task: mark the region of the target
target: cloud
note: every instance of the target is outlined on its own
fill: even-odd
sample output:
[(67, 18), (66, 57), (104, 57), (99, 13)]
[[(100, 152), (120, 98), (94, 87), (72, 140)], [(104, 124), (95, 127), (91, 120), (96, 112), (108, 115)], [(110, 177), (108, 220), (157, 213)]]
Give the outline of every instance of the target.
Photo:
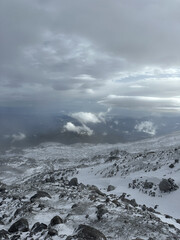
[(92, 123), (100, 123), (101, 121), (95, 114), (88, 112), (79, 112), (71, 114), (72, 117), (76, 119), (83, 124)]
[(107, 111), (103, 112), (96, 113), (86, 112), (80, 112), (72, 113), (70, 116), (77, 120), (82, 124), (92, 123), (95, 124), (103, 122), (105, 123), (106, 122), (106, 118), (107, 114), (111, 111), (111, 108), (108, 108)]
[(27, 136), (23, 133), (19, 132), (20, 133), (10, 135), (6, 135), (3, 137), (7, 138), (11, 138), (12, 140), (12, 142), (21, 141), (25, 139), (26, 137)]
[[(78, 0), (74, 1), (60, 0), (34, 0), (30, 1), (16, 0), (1, 0), (0, 5), (0, 34), (1, 38), (0, 53), (0, 106), (17, 107), (22, 106), (42, 109), (44, 105), (50, 110), (55, 109), (56, 113), (60, 109), (70, 112), (77, 112), (81, 111), (88, 112), (104, 112), (103, 106), (96, 103), (102, 100), (111, 106), (117, 106), (121, 107), (146, 110), (146, 106), (155, 111), (176, 111), (180, 108), (173, 99), (178, 98), (180, 90), (180, 51), (179, 44), (180, 40), (179, 25), (180, 16), (179, 12), (180, 6), (180, 1), (161, 0), (157, 1), (132, 0), (121, 1), (111, 0)], [(155, 105), (150, 102), (147, 97), (165, 99)], [(109, 96), (125, 96), (120, 103), (116, 103)], [(138, 96), (144, 96), (139, 101)], [(102, 121), (96, 113), (96, 118)], [(165, 103), (166, 98), (170, 103)]]
[(151, 135), (155, 135), (156, 133), (156, 126), (154, 126), (153, 122), (149, 121), (144, 121), (136, 125), (135, 126), (135, 130), (139, 131), (137, 132), (142, 132), (147, 133)]
[(157, 97), (136, 96), (125, 96), (109, 95), (101, 101), (99, 103), (120, 108), (131, 109), (136, 109), (146, 111), (158, 111), (163, 112), (180, 111), (180, 97), (169, 98)]
[(63, 126), (64, 131), (68, 131), (76, 133), (80, 135), (86, 135), (90, 136), (93, 135), (93, 130), (92, 130), (88, 127), (85, 125), (80, 126), (76, 126), (72, 123), (71, 122), (67, 122), (67, 124)]

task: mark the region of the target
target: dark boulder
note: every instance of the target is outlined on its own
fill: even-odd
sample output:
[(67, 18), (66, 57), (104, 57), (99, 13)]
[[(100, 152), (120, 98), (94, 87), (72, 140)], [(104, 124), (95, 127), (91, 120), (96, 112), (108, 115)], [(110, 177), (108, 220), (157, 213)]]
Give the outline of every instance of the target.
[(106, 208), (105, 209), (105, 205), (101, 204), (97, 206), (97, 212), (96, 212), (98, 220), (100, 221), (102, 218), (104, 214), (108, 212)]
[(58, 231), (56, 229), (50, 228), (48, 232), (48, 233), (49, 236), (53, 236), (58, 235)]
[(66, 240), (70, 240), (74, 239), (81, 240), (106, 240), (106, 238), (104, 234), (98, 230), (94, 228), (87, 225), (79, 225), (78, 229), (76, 231), (76, 235), (67, 237)]
[(76, 178), (72, 178), (69, 182), (69, 186), (78, 186), (78, 179)]
[(37, 191), (37, 193), (30, 198), (30, 201), (33, 202), (38, 199), (46, 197), (48, 198), (52, 198), (51, 197), (47, 192), (43, 191)]
[(11, 233), (14, 233), (19, 231), (23, 232), (27, 232), (29, 230), (29, 226), (28, 221), (24, 218), (19, 219), (18, 221), (11, 225), (11, 226), (8, 231)]
[(170, 168), (174, 168), (174, 164), (170, 164), (169, 167)]
[(13, 235), (15, 236), (11, 237), (11, 240), (17, 240), (21, 239), (21, 237), (18, 233), (18, 235)]
[(59, 224), (62, 224), (63, 222), (63, 220), (58, 216), (56, 216), (52, 218), (50, 224), (52, 226)]
[(0, 229), (0, 240), (6, 240), (7, 239), (8, 240), (9, 239), (8, 234), (9, 234), (6, 230), (2, 229), (1, 231)]
[(105, 194), (104, 193), (100, 191), (98, 187), (94, 185), (90, 186), (89, 187), (89, 191), (90, 189), (92, 193), (97, 193), (98, 195), (105, 196)]
[(180, 219), (176, 219), (176, 221), (179, 225), (180, 223)]
[(35, 234), (42, 231), (43, 230), (47, 229), (47, 225), (43, 223), (36, 222), (31, 229), (31, 233), (32, 232)]
[(98, 230), (94, 228), (87, 225), (79, 225), (79, 226), (77, 230), (77, 237), (80, 238), (88, 240), (106, 240), (106, 238), (103, 233), (102, 233)]
[(115, 190), (115, 187), (113, 185), (109, 185), (107, 189), (108, 192), (111, 191)]
[(169, 178), (170, 179), (162, 179), (162, 180), (159, 184), (159, 188), (161, 192), (170, 192), (178, 189), (178, 186), (175, 184), (173, 179)]
[(153, 183), (151, 182), (145, 181), (144, 184), (143, 188), (146, 189), (151, 189), (153, 187)]

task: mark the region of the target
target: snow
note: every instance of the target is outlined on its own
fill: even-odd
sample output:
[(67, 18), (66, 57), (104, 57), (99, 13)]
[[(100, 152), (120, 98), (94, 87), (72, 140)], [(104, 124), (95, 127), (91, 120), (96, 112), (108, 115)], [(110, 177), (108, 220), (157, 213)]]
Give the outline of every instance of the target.
[[(1, 158), (0, 181), (8, 185), (22, 183), (35, 176), (42, 173), (55, 172), (60, 169), (68, 170), (67, 174), (68, 178), (77, 177), (79, 183), (93, 185), (97, 186), (100, 190), (108, 195), (113, 194), (119, 197), (125, 192), (129, 199), (135, 199), (138, 204), (154, 208), (157, 204), (157, 211), (160, 212), (155, 214), (161, 221), (169, 224), (173, 224), (176, 228), (180, 229), (180, 225), (174, 220), (180, 218), (180, 188), (170, 193), (162, 193), (157, 187), (156, 194), (154, 197), (148, 195), (137, 189), (129, 188), (129, 184), (135, 179), (152, 182), (157, 186), (162, 178), (173, 178), (176, 184), (180, 187), (180, 162), (175, 163), (173, 168), (169, 168), (169, 164), (174, 163), (175, 159), (180, 159), (180, 132), (163, 137), (157, 138), (153, 138), (133, 143), (119, 144), (112, 145), (108, 144), (75, 144), (67, 146), (59, 143), (44, 143), (35, 147), (23, 149), (19, 152), (12, 149), (6, 152)], [(31, 217), (30, 222), (31, 227), (36, 222), (42, 222), (48, 225), (49, 221), (56, 213), (53, 209), (61, 209), (60, 214), (64, 217), (67, 210), (71, 208), (72, 203), (67, 200), (66, 205), (59, 201), (59, 196), (57, 193), (51, 200), (47, 199), (41, 200), (50, 203), (53, 210), (47, 212), (46, 208), (38, 214)], [(58, 226), (58, 231), (65, 235), (72, 235), (76, 220), (76, 216), (72, 215), (72, 222)], [(91, 221), (96, 218), (95, 209), (90, 208), (88, 214)], [(119, 150), (115, 158), (110, 161), (111, 153), (115, 150)], [(114, 191), (107, 192), (108, 185), (116, 186)], [(35, 193), (35, 189), (32, 192), (27, 194), (27, 198), (31, 196)], [(164, 214), (172, 216), (172, 218), (166, 218)], [(87, 213), (85, 212), (82, 217), (83, 220)], [(119, 171), (116, 171), (118, 165)], [(171, 229), (172, 233), (175, 230)]]

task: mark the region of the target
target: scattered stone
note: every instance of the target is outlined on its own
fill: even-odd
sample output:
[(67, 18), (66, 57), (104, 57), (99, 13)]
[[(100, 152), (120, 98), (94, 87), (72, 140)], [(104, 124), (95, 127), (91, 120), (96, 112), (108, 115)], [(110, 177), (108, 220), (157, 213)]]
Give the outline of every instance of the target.
[(151, 189), (153, 186), (153, 182), (148, 182), (147, 179), (144, 183), (144, 187), (143, 185), (144, 189)]
[(118, 207), (122, 206), (121, 205), (120, 202), (116, 199), (115, 199), (111, 202), (113, 203)]
[(180, 223), (180, 219), (176, 219), (176, 221), (179, 225)]
[(108, 192), (111, 191), (115, 190), (115, 187), (113, 185), (109, 185), (107, 189)]
[(170, 192), (178, 189), (178, 186), (175, 184), (173, 179), (169, 178), (170, 179), (162, 179), (162, 180), (159, 184), (159, 188), (161, 192)]
[(6, 192), (6, 188), (1, 186), (0, 189), (0, 193), (2, 193), (2, 194)]
[(58, 235), (58, 231), (56, 229), (50, 228), (48, 232), (49, 237), (50, 236), (54, 236)]
[(69, 182), (69, 186), (78, 186), (78, 179), (76, 178), (72, 178)]
[(78, 204), (73, 204), (71, 208), (73, 209), (78, 207)]
[(13, 235), (15, 236), (11, 237), (11, 240), (17, 240), (21, 239), (21, 236), (19, 235)]
[(48, 183), (55, 183), (55, 179), (54, 176), (52, 176), (50, 177), (45, 179), (45, 182)]
[(105, 205), (101, 204), (97, 206), (97, 210), (96, 214), (97, 212), (97, 217), (99, 221), (101, 220), (103, 215), (108, 212), (106, 208), (105, 209)]
[(137, 204), (135, 199), (131, 199), (129, 203), (134, 207), (137, 207), (139, 205)]
[(29, 226), (28, 221), (24, 218), (19, 219), (17, 222), (16, 222), (13, 224), (11, 226), (8, 231), (11, 233), (14, 233), (19, 231), (26, 232), (29, 230)]
[(121, 201), (122, 201), (133, 206), (133, 207), (137, 207), (139, 205), (137, 204), (135, 199), (132, 199), (130, 200), (125, 197), (126, 195), (124, 192), (120, 197)]
[(174, 164), (170, 164), (169, 167), (170, 168), (174, 168)]
[(146, 211), (147, 209), (146, 205), (144, 203), (141, 208), (142, 208), (143, 211)]
[(4, 240), (2, 239), (6, 240), (4, 239), (9, 239), (8, 234), (9, 234), (6, 230), (2, 229), (1, 231), (0, 229), (0, 239)]
[(106, 240), (106, 238), (104, 234), (98, 230), (94, 228), (87, 225), (79, 225), (79, 226), (76, 232), (78, 233), (74, 236), (66, 239), (67, 240), (73, 239), (76, 238), (74, 239), (95, 240)]
[(105, 194), (100, 191), (99, 188), (94, 185), (93, 185), (89, 187), (89, 191), (90, 190), (94, 193), (96, 193), (102, 196), (105, 196)]
[(46, 197), (48, 198), (52, 198), (51, 197), (47, 192), (43, 191), (37, 191), (37, 193), (30, 198), (30, 201), (33, 202), (38, 199)]
[(63, 222), (63, 220), (58, 216), (56, 216), (52, 218), (50, 222), (50, 225), (53, 226), (58, 224), (62, 224)]
[(131, 240), (144, 240), (144, 239), (137, 237), (137, 238)]
[(43, 223), (37, 222), (36, 222), (31, 229), (31, 233), (32, 232), (35, 234), (42, 231), (43, 230), (47, 229), (47, 225)]

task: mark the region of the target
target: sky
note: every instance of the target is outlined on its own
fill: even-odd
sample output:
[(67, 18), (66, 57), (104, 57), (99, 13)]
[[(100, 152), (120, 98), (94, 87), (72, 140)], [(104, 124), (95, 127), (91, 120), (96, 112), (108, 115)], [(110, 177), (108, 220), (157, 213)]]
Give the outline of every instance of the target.
[(80, 113), (79, 115), (107, 112), (118, 112), (125, 115), (130, 112), (137, 116), (140, 112), (146, 114), (180, 114), (180, 108), (180, 0), (110, 0), (18, 0), (0, 0), (0, 107), (41, 111), (68, 112), (73, 114)]

